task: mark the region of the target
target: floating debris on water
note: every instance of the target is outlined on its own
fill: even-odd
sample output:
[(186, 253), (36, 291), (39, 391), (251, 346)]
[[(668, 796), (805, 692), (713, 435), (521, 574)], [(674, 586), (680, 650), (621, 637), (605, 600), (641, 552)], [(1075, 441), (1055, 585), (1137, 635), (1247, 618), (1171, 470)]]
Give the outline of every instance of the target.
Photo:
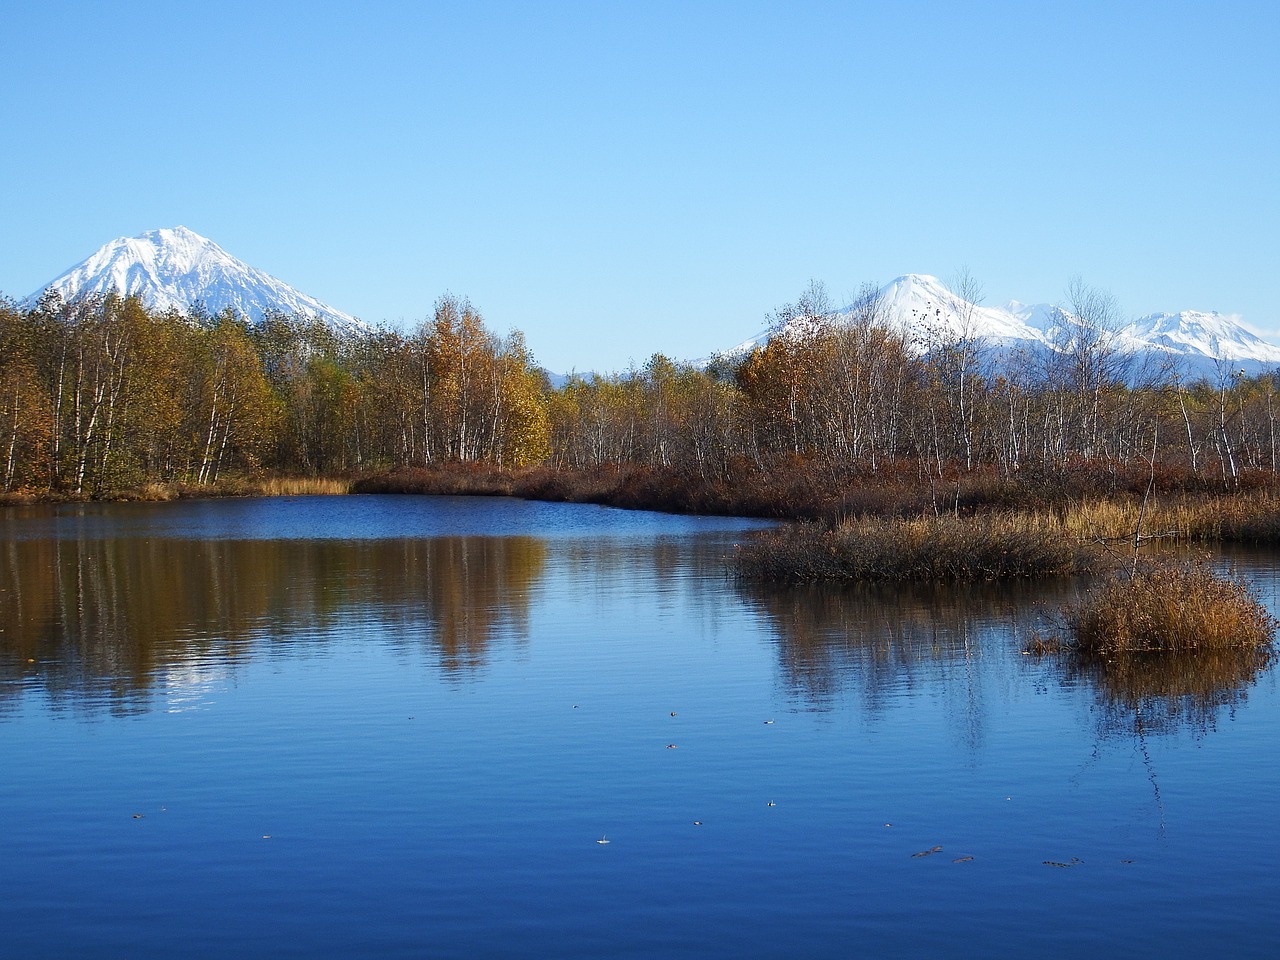
[(932, 855), (942, 851), (942, 846), (935, 846), (926, 850), (917, 852), (910, 855), (914, 858), (918, 858)]
[(955, 858), (951, 861), (954, 863), (960, 863), (969, 862), (975, 860), (972, 855)]

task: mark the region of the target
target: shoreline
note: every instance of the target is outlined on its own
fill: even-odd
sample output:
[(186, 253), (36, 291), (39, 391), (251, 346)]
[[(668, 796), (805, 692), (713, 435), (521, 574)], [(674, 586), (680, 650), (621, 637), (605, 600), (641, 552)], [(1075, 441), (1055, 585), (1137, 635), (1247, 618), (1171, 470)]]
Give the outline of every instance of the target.
[(733, 516), (783, 521), (781, 528), (754, 537), (734, 558), (738, 577), (778, 581), (990, 581), (1104, 573), (1154, 543), (1280, 545), (1280, 478), (1264, 474), (1232, 489), (1217, 488), (1199, 476), (1143, 477), (1137, 469), (1003, 477), (980, 471), (944, 478), (920, 477), (917, 465), (899, 465), (874, 475), (836, 472), (816, 462), (787, 461), (765, 468), (741, 463), (726, 476), (708, 477), (690, 471), (625, 465), (572, 470), (544, 466), (509, 468), (483, 463), (451, 463), (341, 477), (229, 478), (212, 485), (151, 483), (90, 497), (31, 490), (0, 495), (0, 507), (81, 502), (161, 502), (174, 500), (371, 493), (413, 495), (508, 496), (537, 501), (593, 504), (682, 515)]

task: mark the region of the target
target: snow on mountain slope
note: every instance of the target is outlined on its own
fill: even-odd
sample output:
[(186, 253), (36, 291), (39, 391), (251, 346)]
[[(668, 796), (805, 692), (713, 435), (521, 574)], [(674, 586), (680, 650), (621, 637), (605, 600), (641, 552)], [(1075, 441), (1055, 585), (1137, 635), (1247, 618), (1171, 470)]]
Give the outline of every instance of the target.
[[(897, 278), (877, 290), (879, 319), (926, 351), (930, 343), (965, 337), (977, 338), (993, 346), (1014, 347), (1032, 344), (1048, 345), (1044, 332), (1028, 324), (1018, 315), (1008, 310), (971, 304), (950, 291), (936, 277), (920, 274), (908, 274)], [(764, 344), (777, 331), (767, 329), (724, 352), (724, 356), (731, 358), (744, 356), (757, 346)], [(835, 311), (831, 318), (837, 322), (850, 318), (861, 309), (856, 304), (850, 304)]]
[[(882, 320), (927, 350), (930, 343), (965, 336), (976, 338), (998, 351), (1020, 349), (1034, 351), (1052, 350), (1059, 331), (1075, 321), (1070, 313), (1055, 304), (1025, 304), (1014, 300), (1002, 307), (986, 307), (969, 303), (950, 291), (941, 281), (929, 275), (911, 274), (897, 278), (878, 290)], [(1252, 374), (1280, 365), (1280, 348), (1249, 332), (1233, 317), (1217, 313), (1185, 311), (1175, 314), (1153, 314), (1140, 318), (1116, 331), (1114, 346), (1122, 353), (1153, 356), (1156, 360), (1174, 364), (1188, 375), (1214, 377), (1226, 366)], [(744, 356), (753, 348), (766, 342), (775, 331), (767, 330), (725, 352), (728, 359)], [(857, 310), (852, 304), (832, 314), (835, 321), (851, 316)]]
[(361, 324), (358, 320), (233, 257), (214, 242), (185, 227), (154, 230), (133, 238), (118, 238), (101, 247), (98, 251), (28, 297), (23, 304), (34, 304), (46, 290), (54, 289), (66, 300), (83, 294), (115, 292), (138, 296), (150, 309), (188, 311), (199, 302), (214, 315), (228, 307), (258, 322), (269, 311), (316, 316), (338, 328)]
[(879, 290), (882, 310), (890, 322), (909, 335), (920, 337), (927, 344), (929, 340), (946, 340), (961, 337), (978, 337), (994, 345), (1018, 345), (1028, 342), (1045, 343), (1043, 332), (1027, 324), (1023, 319), (1008, 311), (969, 303), (950, 291), (935, 276), (910, 274), (899, 277)]
[(1177, 314), (1159, 313), (1142, 317), (1125, 327), (1122, 333), (1139, 341), (1162, 347), (1179, 354), (1197, 354), (1224, 361), (1260, 362), (1269, 365), (1280, 364), (1280, 348), (1269, 343), (1247, 330), (1233, 317), (1215, 312), (1183, 311)]

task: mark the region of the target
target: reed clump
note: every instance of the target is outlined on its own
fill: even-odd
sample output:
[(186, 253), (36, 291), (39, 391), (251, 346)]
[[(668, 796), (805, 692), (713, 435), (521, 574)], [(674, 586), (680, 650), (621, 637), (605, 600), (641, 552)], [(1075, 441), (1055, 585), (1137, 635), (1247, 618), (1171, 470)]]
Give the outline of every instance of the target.
[(276, 477), (259, 481), (262, 496), (312, 496), (345, 495), (351, 493), (353, 484), (351, 480), (340, 478), (310, 477)]
[(796, 582), (831, 580), (864, 581), (978, 581), (1080, 574), (1096, 570), (1107, 561), (1100, 551), (1089, 544), (1063, 537), (1059, 529), (1037, 516), (1025, 515), (961, 518), (947, 515), (906, 520), (851, 520), (829, 529), (815, 524), (796, 525), (766, 533), (740, 548), (736, 558), (736, 572), (742, 579)]
[(1129, 573), (1110, 577), (1065, 614), (1079, 654), (1111, 659), (1146, 653), (1240, 648), (1253, 649), (1270, 648), (1277, 623), (1246, 584), (1219, 576), (1203, 564), (1149, 564)]

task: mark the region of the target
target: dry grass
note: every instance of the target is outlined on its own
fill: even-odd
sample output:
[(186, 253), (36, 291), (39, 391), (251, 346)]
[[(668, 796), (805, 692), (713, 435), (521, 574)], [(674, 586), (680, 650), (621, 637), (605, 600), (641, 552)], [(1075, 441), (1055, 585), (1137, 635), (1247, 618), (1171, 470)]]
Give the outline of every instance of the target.
[(1034, 631), (1024, 645), (1022, 652), (1026, 655), (1039, 657), (1044, 656), (1055, 656), (1066, 652), (1070, 649), (1068, 644), (1060, 636)]
[[(1149, 503), (1143, 521), (1144, 536), (1165, 538), (1172, 541), (1201, 542), (1280, 543), (1280, 497), (1268, 492), (1245, 492), (1228, 496), (1182, 495), (1155, 499)], [(1070, 535), (1082, 538), (1122, 539), (1133, 535), (1141, 509), (1141, 500), (1133, 498), (1124, 500), (1110, 499), (1090, 500), (1063, 506), (1047, 512)]]
[(1067, 621), (1080, 654), (1107, 658), (1158, 651), (1183, 651), (1270, 647), (1277, 623), (1245, 584), (1217, 576), (1204, 564), (1150, 565), (1131, 574), (1111, 578), (1096, 588), (1079, 604), (1067, 611)]
[(267, 479), (259, 482), (260, 494), (266, 496), (296, 496), (345, 495), (352, 492), (353, 482), (347, 479), (315, 477), (281, 477)]
[(1036, 516), (997, 516), (966, 519), (946, 516), (897, 521), (881, 520), (850, 520), (832, 530), (813, 525), (793, 526), (764, 534), (740, 549), (736, 561), (737, 574), (744, 579), (795, 582), (830, 580), (878, 581), (979, 581), (1077, 574), (1094, 571), (1105, 561), (1096, 549), (1062, 536), (1061, 531)]

